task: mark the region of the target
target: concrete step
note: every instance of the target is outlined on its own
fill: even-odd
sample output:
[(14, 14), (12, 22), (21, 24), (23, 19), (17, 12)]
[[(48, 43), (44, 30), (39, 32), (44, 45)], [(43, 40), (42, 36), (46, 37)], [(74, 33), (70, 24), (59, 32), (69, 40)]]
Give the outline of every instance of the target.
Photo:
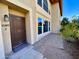
[(27, 51), (29, 52), (27, 53), (21, 57), (19, 58), (22, 59), (43, 59), (43, 55), (40, 53), (32, 49), (31, 51)]
[(7, 59), (44, 59), (44, 56), (40, 53), (35, 50), (31, 47), (26, 48), (28, 47), (25, 48), (20, 51), (16, 53), (10, 54)]
[(48, 59), (44, 57), (43, 59)]

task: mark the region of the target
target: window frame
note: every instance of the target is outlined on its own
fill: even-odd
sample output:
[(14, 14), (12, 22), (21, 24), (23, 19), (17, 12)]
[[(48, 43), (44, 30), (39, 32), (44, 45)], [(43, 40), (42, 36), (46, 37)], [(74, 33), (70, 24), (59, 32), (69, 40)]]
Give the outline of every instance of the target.
[[(43, 29), (40, 31), (43, 31), (39, 34), (39, 28), (38, 31), (38, 35), (44, 34), (45, 33), (50, 31), (49, 28), (50, 27), (49, 22), (51, 21), (47, 20), (46, 20), (40, 17), (38, 17), (37, 20), (38, 27), (36, 28), (41, 27)], [(47, 21), (48, 23), (48, 28), (46, 32), (44, 32), (44, 21)], [(39, 18), (41, 18), (42, 22), (42, 26), (39, 26), (38, 19)]]
[[(39, 0), (37, 0), (37, 3), (39, 6), (42, 7), (46, 12), (49, 13), (48, 0), (46, 0), (47, 1), (47, 4), (44, 3), (44, 0), (42, 0), (42, 6), (39, 5), (38, 3)], [(48, 10), (46, 10), (44, 9), (44, 4), (45, 4), (45, 5)], [(47, 5), (47, 6), (46, 5)]]

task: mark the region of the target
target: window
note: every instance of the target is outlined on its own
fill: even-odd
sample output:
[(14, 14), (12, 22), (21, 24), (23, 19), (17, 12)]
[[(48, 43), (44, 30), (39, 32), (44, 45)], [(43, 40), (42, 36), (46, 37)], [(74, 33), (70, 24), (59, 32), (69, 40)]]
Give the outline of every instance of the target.
[(48, 12), (48, 4), (47, 0), (43, 0), (43, 7), (46, 12)]
[(37, 2), (42, 8), (42, 0), (38, 0)]
[(38, 34), (42, 34), (42, 20), (43, 22), (42, 18), (38, 18)]
[(48, 21), (44, 21), (43, 28), (43, 32), (48, 32)]
[(48, 11), (48, 4), (47, 0), (37, 0), (37, 2), (47, 13)]
[(45, 20), (41, 18), (38, 18), (38, 34), (40, 34), (50, 31), (50, 21)]

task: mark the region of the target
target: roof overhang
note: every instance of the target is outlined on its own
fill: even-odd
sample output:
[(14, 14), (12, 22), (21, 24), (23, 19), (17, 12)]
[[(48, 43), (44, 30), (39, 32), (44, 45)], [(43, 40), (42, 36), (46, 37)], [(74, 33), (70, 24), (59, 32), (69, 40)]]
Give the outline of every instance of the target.
[(59, 2), (60, 12), (62, 17), (62, 0), (50, 0), (51, 4), (55, 4), (55, 3)]

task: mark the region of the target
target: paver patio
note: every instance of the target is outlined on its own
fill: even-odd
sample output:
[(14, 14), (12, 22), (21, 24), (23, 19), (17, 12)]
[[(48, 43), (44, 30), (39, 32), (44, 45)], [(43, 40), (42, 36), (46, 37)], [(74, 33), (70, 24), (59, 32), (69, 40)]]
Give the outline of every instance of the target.
[(40, 52), (48, 59), (76, 59), (74, 58), (73, 57), (73, 56), (65, 50), (64, 43), (61, 37), (57, 34), (54, 34), (52, 33), (46, 36), (36, 43), (34, 45), (34, 49)]

